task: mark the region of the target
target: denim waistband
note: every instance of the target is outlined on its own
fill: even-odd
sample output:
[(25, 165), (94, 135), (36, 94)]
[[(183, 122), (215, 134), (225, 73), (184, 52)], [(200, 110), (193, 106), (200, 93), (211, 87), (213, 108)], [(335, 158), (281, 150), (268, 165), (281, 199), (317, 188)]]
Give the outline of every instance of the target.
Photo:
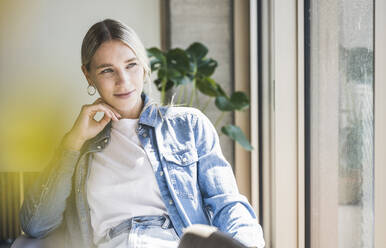
[(159, 226), (164, 229), (168, 229), (172, 227), (173, 227), (172, 223), (168, 215), (146, 215), (144, 216), (136, 216), (125, 220), (116, 226), (110, 229), (108, 233), (108, 237), (111, 239), (119, 235), (124, 232), (129, 232), (133, 225), (134, 224), (146, 226)]

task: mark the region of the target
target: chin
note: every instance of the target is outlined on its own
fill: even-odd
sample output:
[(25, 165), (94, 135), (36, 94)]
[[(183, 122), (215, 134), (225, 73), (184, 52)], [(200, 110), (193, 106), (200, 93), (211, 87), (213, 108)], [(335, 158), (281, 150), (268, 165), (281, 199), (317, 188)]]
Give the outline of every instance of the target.
[(136, 100), (128, 100), (130, 101), (120, 102), (115, 104), (114, 106), (115, 108), (124, 112), (130, 111), (134, 108), (135, 108), (138, 103), (138, 101)]

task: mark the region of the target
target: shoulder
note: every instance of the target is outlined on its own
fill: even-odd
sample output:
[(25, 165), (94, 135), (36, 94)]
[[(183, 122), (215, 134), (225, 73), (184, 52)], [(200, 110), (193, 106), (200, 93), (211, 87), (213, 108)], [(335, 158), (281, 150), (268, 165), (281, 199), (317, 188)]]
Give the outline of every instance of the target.
[(172, 106), (162, 106), (161, 109), (164, 119), (169, 119), (167, 120), (176, 119), (181, 119), (189, 121), (196, 123), (198, 119), (199, 120), (204, 118), (205, 119), (207, 118), (204, 113), (200, 110), (196, 108), (192, 107)]
[(211, 132), (215, 130), (215, 128), (210, 120), (202, 111), (198, 109), (193, 107), (173, 106), (168, 105), (166, 106), (161, 106), (157, 105), (155, 109), (154, 106), (150, 112), (158, 114), (148, 114), (152, 117), (149, 119), (154, 119), (155, 126), (160, 126), (164, 128), (180, 128), (184, 126), (186, 127), (188, 126), (192, 129), (197, 130), (195, 131), (204, 129)]
[[(164, 106), (164, 111), (161, 111), (164, 113), (163, 119), (168, 121), (168, 123), (172, 123), (190, 126), (194, 131), (196, 135), (204, 135), (210, 133), (217, 133), (216, 129), (209, 118), (200, 110), (196, 108), (192, 107), (170, 106)], [(181, 125), (176, 125), (179, 126)]]

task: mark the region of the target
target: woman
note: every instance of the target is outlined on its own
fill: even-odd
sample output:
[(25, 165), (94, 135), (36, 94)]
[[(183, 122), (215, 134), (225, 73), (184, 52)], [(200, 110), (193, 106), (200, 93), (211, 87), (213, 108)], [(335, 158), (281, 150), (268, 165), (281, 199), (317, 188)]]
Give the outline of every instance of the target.
[[(52, 161), (43, 172), (38, 181), (27, 195), (20, 212), (21, 225), (25, 233), (32, 237), (43, 238), (53, 232), (61, 232), (68, 247), (177, 247), (184, 228), (196, 224), (215, 225), (219, 230), (230, 235), (247, 246), (264, 247), (261, 228), (251, 207), (245, 197), (239, 194), (231, 167), (222, 154), (217, 133), (210, 121), (203, 113), (195, 108), (158, 106), (143, 92), (143, 83), (149, 83), (151, 73), (145, 48), (133, 30), (122, 23), (108, 18), (93, 25), (84, 37), (81, 52), (83, 72), (88, 82), (88, 94), (93, 95), (97, 90), (100, 96), (93, 104), (83, 106), (79, 115), (72, 128), (64, 137)], [(99, 121), (93, 120), (96, 112), (103, 112), (105, 116)]]

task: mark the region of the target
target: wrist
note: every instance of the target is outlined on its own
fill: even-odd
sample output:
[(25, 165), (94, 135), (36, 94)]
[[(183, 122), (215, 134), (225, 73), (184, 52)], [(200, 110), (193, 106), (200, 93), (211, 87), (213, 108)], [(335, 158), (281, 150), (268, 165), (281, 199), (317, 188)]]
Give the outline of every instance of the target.
[(69, 150), (71, 150), (80, 151), (85, 141), (84, 140), (79, 138), (79, 136), (77, 136), (70, 132), (69, 132), (64, 136), (63, 143), (63, 148)]

